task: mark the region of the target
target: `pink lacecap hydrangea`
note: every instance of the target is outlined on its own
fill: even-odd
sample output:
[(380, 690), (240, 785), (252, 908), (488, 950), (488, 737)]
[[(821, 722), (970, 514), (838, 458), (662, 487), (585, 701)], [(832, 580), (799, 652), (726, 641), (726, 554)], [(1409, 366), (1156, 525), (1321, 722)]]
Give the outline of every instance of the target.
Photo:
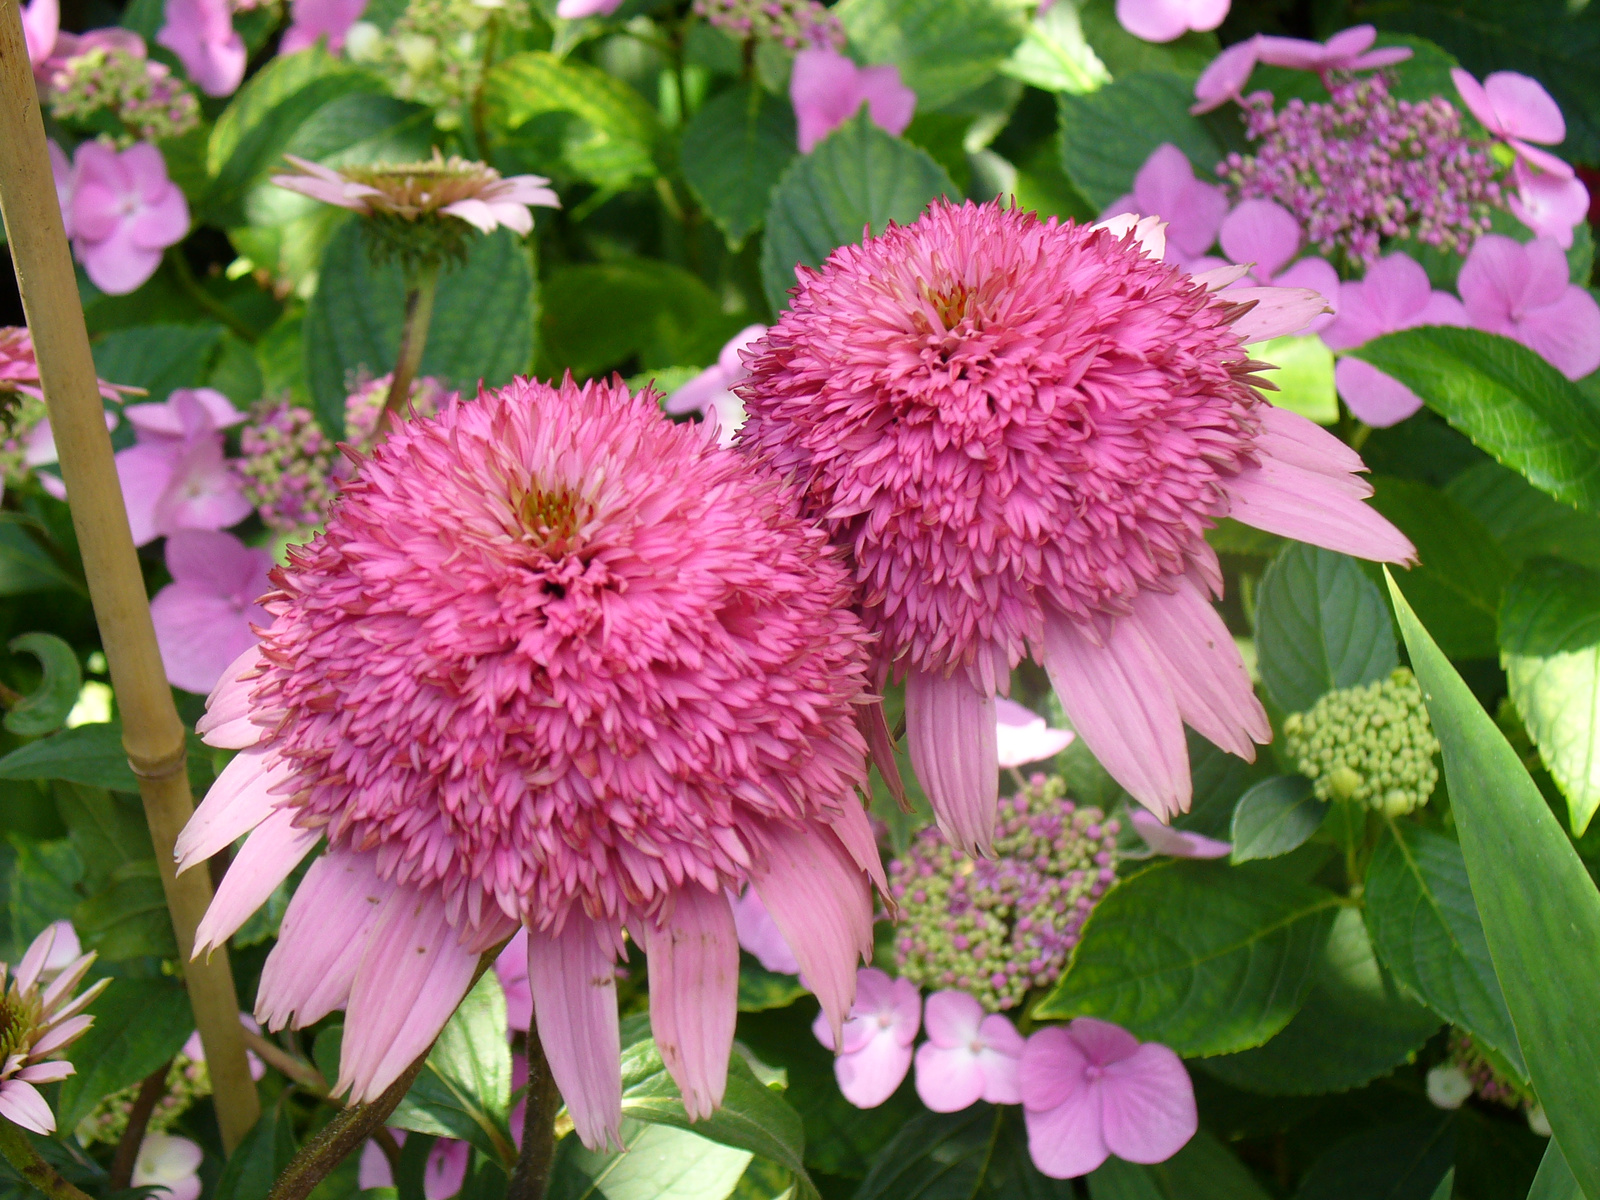
[(1498, 234), (1480, 238), (1458, 275), (1458, 287), (1468, 320), (1477, 328), (1515, 339), (1543, 356), (1569, 379), (1579, 379), (1600, 368), (1600, 304), (1583, 288), (1571, 283), (1565, 254), (1552, 238), (1539, 238), (1524, 244)]
[(1345, 29), (1324, 43), (1259, 34), (1225, 48), (1198, 77), (1195, 87), (1196, 102), (1189, 110), (1198, 116), (1229, 102), (1239, 102), (1257, 63), (1316, 71), (1328, 80), (1332, 73), (1370, 70), (1397, 64), (1410, 58), (1414, 52), (1407, 47), (1370, 48), (1377, 37), (1374, 26), (1364, 25)]
[(191, 78), (206, 95), (217, 97), (229, 95), (238, 88), (243, 79), (248, 55), (241, 35), (233, 29), (231, 0), (165, 0), (165, 21), (155, 40), (176, 55)]
[(792, 305), (745, 358), (752, 375), (736, 389), (750, 412), (739, 442), (788, 477), (807, 480), (806, 504), (848, 554), (867, 622), (880, 636), (880, 668), (905, 677), (910, 758), (952, 843), (968, 852), (988, 848), (999, 802), (995, 698), (1024, 654), (1042, 660), (1073, 728), (1108, 771), (1144, 805), (1165, 817), (1188, 807), (1191, 787), (1183, 723), (1244, 758), (1271, 734), (1238, 650), (1209, 601), (1222, 577), (1202, 532), (1223, 514), (1280, 534), (1377, 560), (1410, 560), (1411, 543), (1365, 503), (1359, 456), (1308, 420), (1263, 402), (1243, 346), (1297, 330), (1326, 305), (1321, 295), (1300, 289), (1242, 288), (1212, 293), (1238, 271), (1202, 282), (1148, 255), (1133, 227), (1120, 236), (999, 207), (939, 202), (914, 223), (835, 251), (819, 272), (800, 267)]
[(996, 698), (997, 759), (1000, 769), (1011, 769), (1052, 758), (1071, 744), (1075, 736), (1070, 730), (1051, 728), (1045, 718), (1008, 698)]
[(1227, 194), (1222, 186), (1197, 179), (1186, 155), (1172, 143), (1163, 143), (1150, 154), (1135, 176), (1133, 192), (1109, 205), (1102, 218), (1128, 213), (1157, 216), (1166, 221), (1166, 260), (1183, 265), (1206, 254), (1216, 240), (1221, 223), (1228, 211)]
[[(441, 1137), (436, 1140), (430, 1150), (423, 1169), (423, 1193), (426, 1200), (447, 1200), (459, 1194), (464, 1184), (471, 1157), (471, 1143), (453, 1138)], [(360, 1189), (393, 1188), (395, 1183), (389, 1159), (375, 1140), (368, 1140), (359, 1159), (357, 1183)], [(389, 1129), (397, 1144), (404, 1145), (408, 1132), (401, 1129)]]
[(521, 381), (405, 423), (367, 456), (320, 534), (275, 572), (262, 645), (230, 665), (199, 726), (209, 743), (238, 750), (177, 841), (180, 869), (189, 869), (248, 833), (195, 936), (200, 950), (222, 943), (321, 840), (329, 843), (296, 890), (262, 974), (256, 1013), (269, 1028), (309, 1024), (342, 1007), (347, 1013), (337, 1089), (361, 1101), (380, 1094), (435, 1037), (471, 985), (479, 955), (525, 926), (534, 1023), (580, 1138), (591, 1147), (620, 1143), (621, 1081), (614, 967), (627, 926), (648, 953), (653, 1035), (693, 1117), (721, 1103), (737, 1008), (738, 945), (727, 891), (756, 888), (837, 1030), (854, 1002), (856, 962), (872, 955), (872, 884), (887, 885), (858, 790), (865, 787), (865, 746), (852, 718), (866, 694), (867, 636), (852, 612), (849, 579), (821, 533), (801, 519), (791, 486), (691, 426), (663, 421), (654, 396), (569, 380), (559, 388)]
[[(1455, 295), (1433, 289), (1422, 266), (1408, 255), (1396, 251), (1370, 266), (1362, 279), (1341, 284), (1338, 317), (1321, 335), (1331, 349), (1346, 351), (1381, 335), (1423, 325), (1467, 325), (1467, 313)], [(1421, 409), (1423, 400), (1400, 382), (1362, 360), (1347, 356), (1339, 358), (1334, 377), (1340, 394), (1358, 419), (1376, 428), (1393, 425)]]
[(1300, 223), (1281, 205), (1266, 199), (1247, 199), (1240, 202), (1223, 220), (1217, 237), (1225, 258), (1205, 256), (1189, 264), (1192, 271), (1201, 272), (1232, 264), (1249, 269), (1239, 282), (1246, 286), (1291, 287), (1308, 289), (1326, 298), (1329, 311), (1315, 315), (1299, 333), (1318, 333), (1334, 320), (1340, 289), (1338, 274), (1329, 262), (1311, 254), (1297, 259), (1304, 247), (1304, 234)]
[(189, 211), (183, 193), (168, 177), (162, 153), (150, 143), (137, 143), (120, 152), (102, 142), (91, 140), (80, 144), (70, 168), (58, 148), (51, 144), (58, 193), (63, 198), (63, 216), (74, 251), (94, 285), (106, 294), (126, 294), (140, 287), (158, 268), (165, 248), (182, 240), (189, 228)]
[(138, 546), (181, 529), (221, 530), (242, 521), (252, 510), (236, 473), (226, 459), (221, 430), (244, 419), (221, 394), (213, 389), (176, 389), (165, 402), (129, 406), (124, 412), (136, 430), (136, 444), (116, 453), (116, 466), (135, 542)]
[(1227, 15), (1232, 0), (1117, 0), (1116, 13), (1118, 20), (1127, 31), (1144, 40), (1159, 43), (1169, 42), (1191, 31), (1208, 31), (1217, 28)]
[(328, 49), (336, 54), (342, 49), (346, 35), (365, 10), (368, 0), (292, 0), (290, 8), (291, 24), (280, 40), (279, 54), (291, 54), (310, 47), (326, 37)]
[(921, 994), (910, 980), (894, 978), (876, 968), (863, 968), (858, 972), (855, 1003), (838, 1039), (825, 1014), (818, 1014), (812, 1030), (826, 1048), (837, 1051), (834, 1065), (836, 1078), (844, 1097), (859, 1109), (878, 1107), (893, 1095), (911, 1067), (915, 1040), (921, 1023)]
[(798, 142), (801, 153), (808, 153), (827, 135), (854, 116), (866, 105), (871, 121), (891, 134), (900, 135), (910, 123), (916, 106), (916, 94), (903, 84), (898, 68), (892, 65), (861, 67), (831, 47), (811, 47), (800, 51), (795, 57), (790, 83), (790, 95), (796, 116)]
[(767, 330), (765, 325), (750, 325), (736, 333), (720, 350), (717, 362), (675, 390), (665, 401), (664, 408), (668, 414), (679, 415), (695, 412), (715, 426), (720, 444), (730, 446), (744, 418), (743, 404), (731, 389), (747, 376), (740, 354)]
[(1512, 214), (1538, 236), (1552, 238), (1562, 250), (1572, 247), (1576, 227), (1586, 220), (1591, 202), (1588, 188), (1575, 174), (1569, 178), (1531, 168), (1525, 158), (1519, 157), (1512, 171), (1518, 190), (1508, 198), (1507, 205)]
[(1053, 1178), (1071, 1178), (1090, 1173), (1111, 1155), (1136, 1163), (1161, 1162), (1175, 1154), (1197, 1132), (1198, 1120), (1192, 1084), (1182, 1062), (1172, 1050), (1157, 1043), (1140, 1043), (1131, 1033), (1111, 1023), (1081, 1016), (1066, 1026), (1049, 1026), (1030, 1035), (1022, 1051), (1018, 1077), (1031, 1155), (1037, 1168)]
[(741, 949), (753, 955), (766, 971), (783, 974), (800, 974), (800, 965), (778, 925), (754, 888), (746, 888), (743, 894), (732, 900), (735, 929)]
[(981, 1100), (991, 1104), (1019, 1104), (1018, 1067), (1024, 1041), (1007, 1016), (985, 1013), (979, 1001), (969, 994), (958, 990), (941, 990), (926, 999), (923, 1018), (928, 1038), (915, 1052), (916, 1089), (925, 1106), (936, 1112), (958, 1112)]
[(161, 589), (151, 601), (151, 614), (169, 683), (192, 693), (207, 694), (218, 684), (228, 664), (257, 643), (253, 625), (267, 623), (269, 617), (258, 601), (269, 590), (268, 573), (273, 561), (269, 551), (245, 546), (227, 532), (198, 529), (180, 529), (169, 534), (164, 555), (173, 582)]
[(1516, 72), (1505, 71), (1492, 73), (1481, 83), (1462, 68), (1452, 68), (1451, 75), (1463, 102), (1492, 136), (1504, 140), (1519, 156), (1538, 170), (1566, 180), (1574, 176), (1573, 168), (1561, 158), (1538, 147), (1562, 143), (1566, 134), (1564, 118), (1557, 103), (1536, 80)]

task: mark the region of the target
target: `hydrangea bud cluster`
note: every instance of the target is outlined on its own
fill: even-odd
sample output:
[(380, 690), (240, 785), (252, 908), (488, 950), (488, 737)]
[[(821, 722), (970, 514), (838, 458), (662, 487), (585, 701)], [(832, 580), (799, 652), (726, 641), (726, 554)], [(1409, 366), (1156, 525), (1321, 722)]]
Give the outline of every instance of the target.
[(1472, 1087), (1473, 1093), (1482, 1100), (1515, 1109), (1529, 1107), (1536, 1103), (1531, 1093), (1500, 1072), (1467, 1031), (1452, 1026), (1448, 1038), (1447, 1047), (1448, 1061), (1462, 1072)]
[(1258, 143), (1252, 155), (1230, 154), (1216, 169), (1233, 184), (1239, 198), (1267, 198), (1282, 204), (1304, 224), (1310, 240), (1328, 257), (1342, 253), (1351, 265), (1375, 262), (1384, 239), (1409, 238), (1464, 254), (1490, 225), (1491, 212), (1505, 205), (1491, 143), (1465, 135), (1460, 111), (1443, 96), (1415, 102), (1394, 99), (1382, 74), (1334, 80), (1329, 102), (1308, 102), (1295, 98), (1275, 112), (1271, 93), (1260, 91), (1245, 98), (1247, 136)]
[(1059, 973), (1095, 903), (1115, 880), (1117, 820), (1106, 820), (1101, 810), (1065, 799), (1066, 786), (1062, 778), (1034, 775), (1020, 794), (1001, 800), (994, 859), (974, 860), (958, 854), (934, 826), (920, 831), (903, 858), (890, 863), (891, 894), (901, 907), (903, 920), (896, 943), (898, 973), (929, 989), (959, 988), (972, 994), (991, 1012), (1017, 1006), (1031, 987), (1047, 985)]
[[(165, 1089), (148, 1119), (147, 1133), (165, 1133), (198, 1099), (211, 1094), (211, 1083), (206, 1063), (181, 1052), (173, 1058), (166, 1076)], [(105, 1096), (90, 1114), (83, 1118), (74, 1130), (75, 1139), (84, 1146), (100, 1143), (117, 1144), (125, 1131), (142, 1083), (136, 1083), (121, 1091)]]
[(1320, 800), (1353, 800), (1391, 817), (1407, 814), (1426, 803), (1439, 778), (1434, 758), (1441, 748), (1432, 731), (1420, 688), (1410, 670), (1401, 666), (1381, 682), (1328, 692), (1307, 712), (1288, 715), (1284, 724), (1288, 754), (1300, 772), (1314, 780), (1314, 792)]
[[(283, 399), (264, 403), (241, 435), (242, 460), (238, 463), (245, 495), (269, 529), (292, 533), (322, 525), (337, 490), (337, 481), (346, 475), (347, 461), (310, 411)], [(371, 445), (383, 412), (392, 376), (387, 375), (368, 381), (359, 380), (344, 404), (347, 444), (362, 450)], [(411, 400), (417, 415), (434, 415), (449, 395), (439, 380), (423, 376), (413, 383)]]
[(790, 50), (812, 47), (824, 47), (842, 51), (846, 40), (841, 22), (830, 10), (816, 0), (695, 0), (694, 12), (737, 40), (753, 39), (778, 43)]
[(198, 100), (191, 89), (171, 75), (167, 67), (121, 46), (95, 45), (65, 60), (49, 75), (48, 94), (51, 112), (58, 120), (87, 122), (106, 112), (115, 117), (125, 128), (115, 136), (120, 148), (139, 140), (157, 141), (180, 136), (194, 128), (200, 120)]

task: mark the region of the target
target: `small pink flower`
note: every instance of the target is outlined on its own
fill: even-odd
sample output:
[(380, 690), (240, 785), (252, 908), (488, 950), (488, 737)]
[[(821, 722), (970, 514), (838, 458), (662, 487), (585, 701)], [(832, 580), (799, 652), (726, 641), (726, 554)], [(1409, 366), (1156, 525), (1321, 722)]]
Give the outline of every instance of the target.
[(1329, 73), (1371, 70), (1396, 64), (1412, 57), (1413, 51), (1406, 46), (1370, 50), (1377, 36), (1373, 25), (1360, 25), (1343, 30), (1323, 43), (1293, 38), (1261, 36), (1256, 47), (1257, 61), (1281, 67), (1313, 71), (1325, 76)]
[(35, 938), (15, 966), (0, 963), (0, 1002), (6, 1011), (6, 1056), (0, 1064), (0, 1117), (42, 1136), (56, 1132), (56, 1119), (38, 1086), (61, 1081), (75, 1073), (75, 1067), (63, 1058), (64, 1050), (90, 1028), (94, 1018), (83, 1012), (109, 984), (109, 978), (102, 979), (74, 998), (73, 994), (94, 961), (94, 953), (81, 956), (59, 969), (50, 981), (43, 979), (47, 964), (51, 962), (60, 924), (49, 925)]
[(756, 957), (765, 970), (776, 973), (799, 975), (800, 967), (795, 955), (755, 888), (746, 888), (742, 895), (732, 900), (735, 931), (741, 948)]
[(273, 561), (270, 552), (245, 546), (228, 533), (200, 529), (181, 529), (170, 534), (165, 549), (166, 564), (175, 581), (160, 590), (151, 602), (151, 614), (169, 683), (186, 691), (205, 696), (216, 686), (229, 662), (257, 642), (252, 624), (268, 625), (270, 618), (256, 600), (272, 588), (267, 577)]
[[(911, 1065), (913, 1055), (912, 1046), (920, 1026), (921, 1000), (915, 984), (905, 979), (893, 979), (880, 969), (863, 967), (857, 973), (856, 1000), (844, 1027), (835, 1062), (835, 1074), (844, 1097), (857, 1108), (873, 1108), (885, 1102), (900, 1085)], [(826, 1015), (819, 1013), (813, 1025), (814, 1035), (830, 1050), (837, 1048)]]
[[(1304, 243), (1302, 226), (1289, 211), (1270, 199), (1247, 199), (1240, 202), (1221, 223), (1218, 240), (1228, 261), (1251, 270), (1239, 280), (1247, 286), (1308, 288), (1327, 299), (1330, 310), (1336, 308), (1340, 285), (1336, 270), (1322, 258), (1309, 255), (1294, 262)], [(1299, 333), (1318, 333), (1334, 320), (1333, 311), (1316, 314)], [(1190, 264), (1191, 271), (1222, 265), (1220, 260), (1206, 258)]]
[[(217, 394), (207, 389), (177, 389), (164, 404), (131, 406), (127, 415), (139, 430), (137, 444), (117, 453), (116, 464), (136, 546), (183, 528), (221, 530), (244, 519), (252, 510), (237, 475), (225, 460), (222, 434), (217, 429)], [(151, 410), (172, 409), (172, 417)]]
[(897, 136), (909, 125), (916, 106), (916, 94), (903, 84), (898, 68), (892, 65), (859, 67), (851, 60), (830, 47), (814, 47), (801, 50), (795, 57), (789, 92), (797, 119), (799, 149), (807, 154), (827, 135), (854, 116), (866, 103), (871, 121), (888, 132)]
[(1164, 143), (1152, 152), (1135, 176), (1133, 192), (1108, 206), (1103, 218), (1130, 212), (1158, 216), (1166, 221), (1166, 261), (1183, 265), (1211, 248), (1228, 207), (1224, 188), (1197, 179), (1191, 164), (1183, 152), (1171, 143)]
[(1054, 757), (1075, 740), (1073, 731), (1050, 728), (1045, 719), (1017, 702), (1002, 697), (996, 697), (998, 764), (1002, 769), (1015, 768)]
[(91, 140), (79, 146), (73, 168), (68, 220), (74, 249), (94, 285), (106, 294), (119, 295), (135, 291), (156, 271), (165, 248), (182, 240), (188, 231), (190, 216), (182, 191), (169, 179), (161, 152), (149, 143), (137, 143), (120, 153), (106, 144)]
[(1127, 31), (1146, 41), (1161, 43), (1170, 42), (1190, 31), (1209, 31), (1218, 27), (1229, 12), (1230, 0), (1117, 0), (1116, 13), (1118, 20)]
[(279, 54), (285, 56), (313, 46), (320, 38), (326, 37), (329, 51), (336, 53), (342, 49), (346, 35), (365, 10), (368, 0), (293, 0), (290, 12), (291, 24), (280, 41)]
[(1492, 136), (1505, 140), (1520, 156), (1539, 170), (1564, 179), (1573, 177), (1573, 168), (1561, 158), (1530, 144), (1554, 145), (1563, 142), (1566, 132), (1564, 119), (1558, 104), (1536, 80), (1516, 72), (1504, 71), (1489, 74), (1481, 84), (1468, 71), (1453, 67), (1451, 76), (1464, 103)]
[(740, 352), (766, 333), (766, 325), (750, 325), (738, 332), (723, 347), (716, 362), (673, 392), (665, 401), (665, 412), (675, 415), (697, 412), (717, 428), (719, 445), (730, 445), (745, 416), (743, 403), (730, 389), (749, 375), (740, 358)]
[(1196, 81), (1195, 92), (1197, 102), (1189, 109), (1192, 114), (1199, 115), (1217, 108), (1230, 101), (1238, 102), (1258, 61), (1260, 34), (1247, 40), (1227, 47), (1209, 64)]
[(1600, 368), (1600, 306), (1586, 290), (1570, 283), (1566, 256), (1552, 238), (1540, 238), (1524, 245), (1502, 235), (1486, 235), (1477, 242), (1461, 269), (1457, 284), (1468, 317), (1474, 327), (1515, 339), (1541, 355), (1570, 379), (1577, 380)]
[[(1351, 349), (1381, 335), (1423, 325), (1467, 325), (1467, 312), (1453, 295), (1432, 289), (1423, 267), (1407, 254), (1396, 252), (1371, 265), (1363, 280), (1343, 283), (1340, 288), (1338, 317), (1321, 333), (1326, 345), (1335, 350)], [(1387, 427), (1409, 417), (1422, 407), (1422, 399), (1394, 378), (1359, 359), (1342, 356), (1335, 370), (1335, 381), (1341, 396), (1358, 419), (1373, 427)]]
[(508, 1027), (513, 1031), (528, 1032), (532, 1020), (533, 1000), (528, 971), (527, 929), (521, 926), (498, 956), (494, 967), (506, 1000)]
[(42, 65), (51, 55), (59, 33), (59, 0), (33, 0), (21, 10), (21, 18), (30, 64), (35, 67)]
[(1571, 249), (1575, 227), (1586, 219), (1590, 204), (1589, 192), (1583, 181), (1574, 175), (1569, 178), (1531, 168), (1525, 159), (1519, 158), (1513, 171), (1519, 190), (1508, 198), (1508, 206), (1513, 215), (1537, 235), (1552, 237), (1563, 250)]
[(212, 429), (228, 429), (244, 421), (246, 415), (235, 408), (225, 395), (215, 389), (214, 388), (175, 389), (164, 402), (150, 402), (126, 406), (124, 412), (142, 441), (155, 441), (163, 438), (181, 442), (189, 436), (197, 412), (202, 413)]
[(1132, 806), (1131, 811), (1131, 824), (1154, 853), (1177, 858), (1210, 859), (1226, 857), (1232, 853), (1231, 844), (1190, 832), (1175, 829), (1163, 823), (1159, 817), (1140, 806)]
[(204, 1156), (200, 1146), (189, 1138), (161, 1133), (147, 1133), (141, 1143), (130, 1178), (132, 1187), (151, 1187), (156, 1200), (198, 1200), (202, 1190), (202, 1183), (198, 1172)]
[(934, 1112), (957, 1112), (980, 1100), (993, 1104), (1019, 1104), (1018, 1067), (1024, 1041), (1009, 1019), (997, 1014), (986, 1015), (977, 999), (964, 991), (948, 990), (931, 994), (926, 1001), (925, 1020), (928, 1039), (916, 1052), (916, 1089), (924, 1104)]
[(375, 167), (351, 166), (338, 171), (292, 155), (285, 156), (297, 173), (271, 176), (271, 181), (279, 186), (366, 215), (380, 212), (414, 220), (445, 213), (490, 234), (501, 224), (524, 236), (534, 227), (530, 206), (560, 207), (559, 199), (543, 177), (531, 175), (504, 177), (487, 165), (453, 156), (447, 160), (435, 149), (432, 159), (414, 163), (380, 164)]
[(594, 16), (606, 16), (614, 12), (621, 6), (622, 0), (560, 0), (555, 14), (562, 19), (573, 20)]
[(1066, 1026), (1045, 1027), (1028, 1038), (1021, 1055), (1019, 1083), (1032, 1160), (1041, 1172), (1054, 1178), (1073, 1178), (1092, 1172), (1112, 1154), (1134, 1163), (1160, 1163), (1175, 1154), (1197, 1132), (1198, 1120), (1192, 1085), (1183, 1063), (1171, 1049), (1156, 1043), (1142, 1043), (1118, 1025), (1082, 1016)]
[[(470, 1161), (470, 1143), (450, 1138), (438, 1138), (431, 1149), (424, 1167), (423, 1192), (426, 1200), (446, 1200), (459, 1194), (463, 1186)], [(387, 1157), (377, 1143), (369, 1140), (363, 1149), (358, 1168), (358, 1187), (363, 1190), (374, 1188), (391, 1188), (395, 1186), (393, 1174)], [(407, 1135), (405, 1130), (391, 1129), (391, 1133), (397, 1143), (404, 1145)]]
[(233, 29), (231, 0), (165, 0), (165, 24), (156, 35), (156, 42), (170, 50), (177, 56), (191, 78), (208, 95), (216, 97), (229, 95), (238, 88), (243, 79), (248, 55), (242, 37)]

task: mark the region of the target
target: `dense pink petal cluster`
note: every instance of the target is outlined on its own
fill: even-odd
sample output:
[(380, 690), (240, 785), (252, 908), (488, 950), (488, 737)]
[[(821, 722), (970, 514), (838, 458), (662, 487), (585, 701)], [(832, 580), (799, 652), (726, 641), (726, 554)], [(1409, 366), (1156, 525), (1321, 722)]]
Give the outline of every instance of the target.
[[(69, 924), (58, 922), (47, 927), (35, 938), (13, 970), (0, 962), (0, 1117), (38, 1134), (48, 1135), (56, 1130), (55, 1118), (37, 1085), (57, 1082), (75, 1073), (74, 1066), (59, 1056), (90, 1027), (94, 1019), (82, 1012), (111, 981), (104, 978), (77, 996), (72, 995), (86, 975), (96, 956), (92, 953), (61, 962), (53, 953), (63, 929), (76, 940)], [(53, 958), (60, 965), (51, 969)]]
[(580, 1136), (591, 1147), (620, 1139), (619, 1039), (613, 967), (626, 928), (648, 952), (653, 1034), (693, 1116), (707, 1115), (721, 1100), (735, 1016), (738, 950), (728, 893), (749, 882), (762, 897), (836, 1029), (851, 1008), (857, 958), (872, 953), (870, 882), (883, 872), (860, 800), (866, 749), (853, 720), (865, 693), (867, 635), (850, 609), (850, 580), (821, 533), (802, 521), (791, 488), (693, 426), (662, 421), (654, 396), (569, 380), (558, 388), (522, 381), (405, 423), (366, 458), (318, 536), (275, 573), (261, 645), (228, 669), (201, 725), (209, 742), (242, 750), (219, 778), (177, 843), (185, 870), (249, 832), (195, 938), (201, 951), (226, 939), (321, 839), (329, 844), (296, 891), (262, 976), (256, 1014), (272, 1028), (313, 1022), (340, 1006), (347, 1011), (338, 1091), (377, 1096), (433, 1038), (470, 986), (478, 956), (525, 926), (534, 1021)]
[(958, 206), (938, 201), (915, 223), (836, 250), (819, 271), (799, 267), (792, 306), (745, 357), (752, 376), (736, 389), (750, 413), (739, 442), (803, 486), (805, 503), (849, 553), (864, 615), (880, 636), (880, 669), (907, 677), (906, 715), (912, 761), (952, 842), (966, 850), (989, 848), (999, 794), (994, 698), (1024, 654), (1043, 661), (1075, 731), (1118, 781), (1162, 815), (1187, 808), (1191, 792), (1182, 722), (1244, 757), (1271, 734), (1237, 649), (1207, 599), (1220, 589), (1220, 570), (1202, 534), (1220, 516), (1369, 558), (1407, 560), (1411, 544), (1365, 504), (1359, 457), (1309, 421), (1262, 403), (1244, 345), (1297, 330), (1325, 306), (1321, 296), (1293, 289), (1241, 288), (1222, 293), (1147, 255), (1135, 236), (1048, 221), (994, 204)]
[(896, 136), (910, 124), (916, 105), (916, 94), (902, 82), (898, 68), (892, 65), (860, 66), (828, 44), (804, 49), (796, 55), (790, 81), (790, 96), (796, 116), (798, 143), (801, 153), (808, 153), (829, 134), (856, 115), (865, 104), (871, 121)]

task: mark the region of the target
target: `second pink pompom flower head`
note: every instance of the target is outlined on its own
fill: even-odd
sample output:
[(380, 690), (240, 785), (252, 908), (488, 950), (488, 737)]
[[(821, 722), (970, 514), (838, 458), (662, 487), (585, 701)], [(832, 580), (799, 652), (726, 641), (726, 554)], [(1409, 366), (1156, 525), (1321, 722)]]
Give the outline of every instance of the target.
[(520, 382), (404, 424), (361, 465), (319, 535), (275, 574), (262, 641), (227, 670), (199, 727), (211, 744), (239, 749), (177, 842), (186, 869), (248, 834), (195, 938), (200, 949), (221, 944), (323, 838), (329, 843), (295, 892), (262, 975), (255, 1013), (272, 1029), (347, 1010), (338, 1092), (374, 1099), (430, 1044), (469, 988), (481, 955), (526, 926), (528, 979), (539, 1037), (582, 1141), (620, 1146), (621, 1061), (613, 967), (626, 928), (648, 953), (653, 1034), (693, 1118), (721, 1103), (734, 1027), (739, 950), (728, 892), (755, 887), (837, 1030), (852, 1007), (857, 959), (872, 952), (871, 881), (883, 873), (860, 800), (866, 750), (852, 717), (865, 692), (867, 637), (848, 606), (850, 582), (822, 533), (801, 522), (792, 490), (696, 427), (662, 421), (656, 402), (621, 385), (560, 386)]
[(1222, 516), (1350, 554), (1393, 562), (1411, 558), (1412, 545), (1368, 505), (1358, 455), (1306, 419), (1263, 402), (1245, 345), (1300, 330), (1325, 304), (1314, 292), (1279, 288), (1215, 289), (1239, 280), (1246, 268), (1224, 268), (1195, 278), (1159, 260), (1158, 233), (1139, 225), (1120, 235), (998, 207), (937, 202), (914, 224), (835, 251), (819, 271), (800, 267), (792, 307), (744, 356), (751, 376), (736, 387), (750, 414), (739, 441), (804, 486), (805, 505), (849, 555), (867, 625), (880, 635), (878, 671), (905, 677), (910, 758), (952, 843), (969, 851), (989, 851), (999, 798), (994, 701), (1025, 654), (1044, 664), (1074, 729), (1109, 772), (1143, 804), (1164, 817), (1189, 807), (1190, 787), (1183, 723), (1246, 759), (1271, 731), (1234, 642), (1208, 600), (1221, 589), (1221, 570), (1202, 534)]

